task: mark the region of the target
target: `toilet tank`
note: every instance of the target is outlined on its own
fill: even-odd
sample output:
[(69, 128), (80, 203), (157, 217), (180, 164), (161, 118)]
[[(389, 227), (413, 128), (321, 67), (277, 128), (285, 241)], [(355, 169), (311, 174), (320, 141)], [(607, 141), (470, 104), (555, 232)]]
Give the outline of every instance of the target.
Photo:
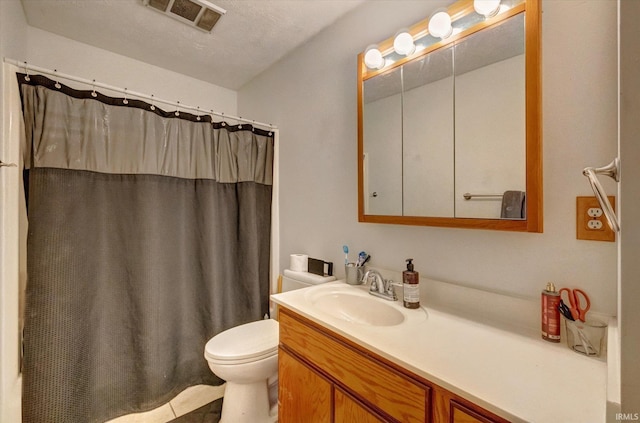
[(303, 288), (336, 280), (335, 276), (322, 276), (307, 272), (301, 272), (285, 269), (282, 276), (281, 292), (285, 292)]

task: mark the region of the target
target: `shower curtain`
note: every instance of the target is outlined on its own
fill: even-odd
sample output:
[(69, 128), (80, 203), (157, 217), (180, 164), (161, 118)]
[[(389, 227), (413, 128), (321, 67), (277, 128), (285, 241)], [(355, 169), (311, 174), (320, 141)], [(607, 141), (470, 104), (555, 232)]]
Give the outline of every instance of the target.
[(231, 126), (183, 112), (168, 113), (141, 101), (107, 97), (92, 91), (77, 91), (42, 76), (19, 74), (26, 134), (25, 165), (28, 169), (28, 275), (24, 339), (23, 382), (23, 423), (102, 422), (122, 415), (156, 408), (190, 385), (223, 383), (209, 369), (203, 354), (206, 340), (227, 328), (262, 318), (268, 311), (273, 135), (250, 125)]

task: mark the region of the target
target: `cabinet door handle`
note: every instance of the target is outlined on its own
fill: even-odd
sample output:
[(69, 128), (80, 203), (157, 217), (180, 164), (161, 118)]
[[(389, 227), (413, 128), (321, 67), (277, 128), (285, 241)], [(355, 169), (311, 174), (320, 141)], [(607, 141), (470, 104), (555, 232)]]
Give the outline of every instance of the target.
[(5, 163), (0, 160), (0, 168), (3, 167), (16, 167), (18, 166), (14, 163)]

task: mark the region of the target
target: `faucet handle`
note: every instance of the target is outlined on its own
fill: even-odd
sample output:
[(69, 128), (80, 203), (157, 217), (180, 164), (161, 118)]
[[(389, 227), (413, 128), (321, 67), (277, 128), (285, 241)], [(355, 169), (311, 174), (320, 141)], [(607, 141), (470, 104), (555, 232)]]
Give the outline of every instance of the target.
[(394, 301), (397, 300), (397, 296), (395, 292), (394, 286), (402, 286), (402, 284), (394, 282), (394, 281), (390, 279), (386, 281), (386, 293), (393, 298)]
[(389, 280), (388, 283), (388, 290), (393, 293), (394, 297), (396, 297), (394, 287), (400, 287), (404, 289), (404, 287), (403, 283), (400, 283), (394, 282), (391, 280)]

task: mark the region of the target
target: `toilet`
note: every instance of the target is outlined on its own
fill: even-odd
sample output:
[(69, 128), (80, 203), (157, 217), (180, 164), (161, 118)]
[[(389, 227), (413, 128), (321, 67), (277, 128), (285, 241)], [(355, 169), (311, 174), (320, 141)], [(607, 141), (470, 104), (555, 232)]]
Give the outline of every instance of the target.
[[(272, 423), (277, 421), (277, 383), (279, 328), (278, 321), (271, 319), (265, 319), (234, 327), (220, 333), (209, 340), (205, 346), (204, 356), (212, 372), (226, 382), (221, 418), (220, 423)], [(335, 280), (334, 276), (321, 276), (308, 273), (285, 270), (282, 279), (282, 292), (298, 289)]]

